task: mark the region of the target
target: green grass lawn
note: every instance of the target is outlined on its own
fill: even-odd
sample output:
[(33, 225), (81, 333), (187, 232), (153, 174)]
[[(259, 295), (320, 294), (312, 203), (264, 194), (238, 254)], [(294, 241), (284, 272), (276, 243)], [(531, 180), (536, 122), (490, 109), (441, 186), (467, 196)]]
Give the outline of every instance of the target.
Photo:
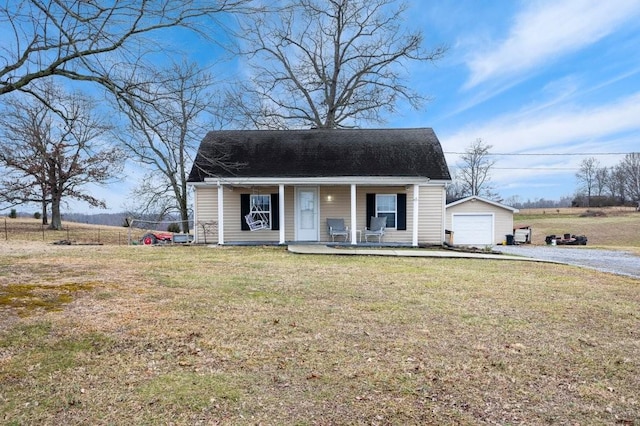
[(0, 418), (4, 424), (431, 424), (634, 424), (640, 421), (640, 281), (567, 266), (519, 262), (453, 259), (293, 255), (281, 248), (64, 246), (30, 244), (23, 248), (4, 245), (0, 259)]

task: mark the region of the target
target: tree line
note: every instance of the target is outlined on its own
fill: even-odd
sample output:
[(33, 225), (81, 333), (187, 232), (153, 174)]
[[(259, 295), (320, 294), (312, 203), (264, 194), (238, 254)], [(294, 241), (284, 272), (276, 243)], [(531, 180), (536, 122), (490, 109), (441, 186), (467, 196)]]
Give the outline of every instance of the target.
[[(32, 202), (41, 205), (43, 224), (51, 211), (51, 228), (61, 229), (60, 209), (66, 200), (77, 199), (96, 207), (106, 207), (94, 188), (120, 180), (126, 162), (138, 169), (137, 187), (130, 195), (129, 211), (156, 215), (158, 219), (176, 213), (186, 225), (189, 217), (187, 179), (197, 145), (208, 131), (223, 128), (245, 129), (346, 128), (380, 122), (402, 102), (418, 109), (429, 97), (408, 87), (406, 67), (410, 62), (435, 62), (445, 54), (446, 46), (425, 47), (424, 34), (403, 24), (407, 6), (395, 0), (292, 0), (273, 3), (251, 0), (157, 0), (153, 1), (115, 0), (107, 3), (82, 0), (28, 0), (0, 3), (0, 126), (0, 203), (10, 207)], [(165, 42), (180, 34), (187, 34), (241, 62), (244, 70), (230, 82), (217, 77), (214, 68), (188, 60), (188, 50)], [(238, 167), (222, 158), (210, 158), (228, 168)]]
[(579, 186), (574, 203), (583, 203), (586, 207), (606, 205), (621, 205), (632, 204), (640, 208), (640, 153), (628, 153), (616, 166), (603, 167), (598, 159), (594, 157), (585, 158), (581, 163), (579, 170), (576, 174)]

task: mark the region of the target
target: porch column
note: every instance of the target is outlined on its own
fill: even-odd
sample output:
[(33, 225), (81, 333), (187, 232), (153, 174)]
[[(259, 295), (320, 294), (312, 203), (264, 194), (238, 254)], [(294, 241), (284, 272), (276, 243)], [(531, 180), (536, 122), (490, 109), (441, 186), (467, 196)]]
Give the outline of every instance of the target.
[(351, 226), (351, 244), (354, 245), (358, 244), (357, 237), (357, 227), (356, 218), (357, 214), (356, 203), (356, 185), (352, 183), (350, 187), (351, 191), (351, 197), (350, 210), (351, 216), (350, 220)]
[(285, 188), (283, 184), (279, 184), (279, 195), (278, 199), (279, 203), (279, 244), (285, 244)]
[(412, 245), (416, 248), (418, 245), (418, 240), (419, 234), (418, 230), (419, 224), (419, 185), (414, 183), (413, 188), (413, 218), (412, 241)]
[[(199, 243), (198, 234), (198, 223), (197, 208), (194, 208), (193, 218), (194, 230), (193, 228), (194, 238), (194, 243)], [(193, 205), (196, 206), (198, 205), (198, 191), (197, 187), (193, 187)], [(131, 244), (131, 239), (129, 234), (129, 244)]]
[(218, 227), (217, 225), (218, 231), (218, 244), (223, 246), (224, 242), (224, 188), (222, 184), (218, 184)]

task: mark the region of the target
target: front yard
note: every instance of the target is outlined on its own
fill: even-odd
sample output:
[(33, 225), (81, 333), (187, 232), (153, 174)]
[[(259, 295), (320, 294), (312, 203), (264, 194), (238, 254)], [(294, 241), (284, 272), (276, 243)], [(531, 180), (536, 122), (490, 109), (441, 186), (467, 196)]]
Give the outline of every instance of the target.
[(640, 418), (640, 281), (566, 266), (520, 262), (418, 258), (346, 257), (292, 255), (281, 248), (243, 247), (230, 248), (184, 247), (52, 246), (51, 245), (0, 246), (0, 419), (7, 424), (555, 424), (637, 424)]

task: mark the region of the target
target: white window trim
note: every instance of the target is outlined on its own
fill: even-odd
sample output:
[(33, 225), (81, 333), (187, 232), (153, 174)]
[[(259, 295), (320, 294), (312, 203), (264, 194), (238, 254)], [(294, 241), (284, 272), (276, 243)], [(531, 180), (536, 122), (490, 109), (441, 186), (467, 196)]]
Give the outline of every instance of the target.
[[(380, 213), (384, 214), (385, 213), (393, 213), (395, 218), (394, 225), (393, 227), (388, 227), (388, 229), (396, 229), (397, 227), (398, 215), (398, 207), (397, 194), (393, 193), (385, 194), (380, 194), (376, 193), (375, 196), (376, 205), (375, 206), (375, 213), (377, 217)], [(384, 211), (380, 211), (378, 208), (378, 197), (381, 196), (391, 196), (393, 197), (395, 206), (395, 210), (391, 211), (386, 210)]]
[(254, 205), (254, 197), (266, 197), (268, 201), (269, 209), (266, 211), (263, 210), (262, 213), (267, 215), (269, 227), (265, 229), (267, 229), (271, 230), (272, 228), (272, 216), (271, 195), (269, 194), (263, 194), (257, 193), (259, 194), (250, 194), (249, 204), (250, 208), (250, 213)]

